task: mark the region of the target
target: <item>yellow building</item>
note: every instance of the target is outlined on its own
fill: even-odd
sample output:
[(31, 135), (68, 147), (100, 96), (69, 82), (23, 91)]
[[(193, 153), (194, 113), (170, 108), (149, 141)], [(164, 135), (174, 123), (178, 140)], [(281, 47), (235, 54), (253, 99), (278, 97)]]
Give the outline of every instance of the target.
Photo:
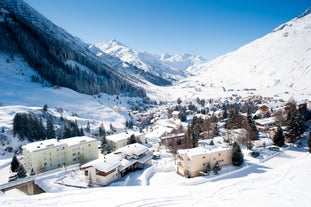
[(213, 146), (203, 146), (195, 148), (178, 150), (177, 155), (176, 169), (177, 173), (183, 176), (188, 177), (194, 177), (198, 176), (207, 171), (207, 164), (209, 163), (212, 168), (218, 160), (219, 165), (221, 166), (229, 164), (232, 162), (232, 148), (225, 148)]
[(29, 172), (33, 169), (35, 173), (39, 173), (58, 168), (78, 163), (84, 163), (98, 158), (98, 143), (96, 139), (85, 136), (80, 137), (76, 137), (65, 139), (59, 140), (55, 139), (44, 140), (30, 143), (22, 147), (23, 151), (25, 166), (27, 172)]

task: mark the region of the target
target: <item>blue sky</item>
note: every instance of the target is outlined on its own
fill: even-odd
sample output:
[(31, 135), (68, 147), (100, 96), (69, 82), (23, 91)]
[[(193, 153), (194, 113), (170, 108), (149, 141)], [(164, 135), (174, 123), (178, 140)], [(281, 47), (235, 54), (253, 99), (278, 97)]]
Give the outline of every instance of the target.
[(24, 0), (30, 5), (59, 26), (88, 43), (97, 43), (112, 39), (116, 39), (132, 48), (146, 51), (153, 54), (161, 54), (165, 52), (172, 54), (188, 53), (201, 56), (210, 60), (225, 53), (230, 52), (270, 32), (276, 27), (303, 13), (311, 4), (311, 0)]

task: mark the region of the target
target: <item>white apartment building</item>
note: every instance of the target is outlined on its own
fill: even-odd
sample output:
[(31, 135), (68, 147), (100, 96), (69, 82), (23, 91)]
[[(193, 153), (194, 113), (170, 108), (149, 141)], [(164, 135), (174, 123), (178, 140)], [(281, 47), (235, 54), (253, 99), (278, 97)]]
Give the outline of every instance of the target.
[(146, 144), (145, 134), (135, 131), (129, 130), (128, 132), (124, 132), (107, 136), (106, 139), (112, 141), (115, 145), (116, 149), (118, 149), (127, 145), (128, 143), (128, 139), (132, 136), (130, 135), (135, 135), (135, 136), (140, 143), (145, 144)]
[(59, 140), (55, 139), (44, 140), (30, 143), (22, 147), (23, 152), (26, 171), (29, 172), (33, 169), (35, 173), (39, 173), (66, 166), (78, 163), (84, 163), (98, 158), (98, 143), (96, 139), (85, 136), (80, 137), (75, 137), (64, 139)]
[(225, 148), (214, 146), (201, 146), (196, 148), (188, 149), (182, 149), (177, 151), (177, 156), (176, 169), (177, 173), (183, 176), (188, 177), (194, 177), (199, 176), (201, 172), (207, 171), (207, 164), (208, 162), (212, 168), (217, 161), (220, 166), (226, 165), (232, 162), (232, 148)]

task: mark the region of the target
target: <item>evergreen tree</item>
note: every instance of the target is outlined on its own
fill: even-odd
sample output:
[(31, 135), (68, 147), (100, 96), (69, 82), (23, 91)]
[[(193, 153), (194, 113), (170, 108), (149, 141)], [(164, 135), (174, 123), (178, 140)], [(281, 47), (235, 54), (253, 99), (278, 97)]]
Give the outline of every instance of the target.
[(127, 145), (128, 144), (129, 145), (130, 144), (137, 143), (137, 139), (135, 135), (133, 133), (128, 139)]
[(80, 135), (78, 136), (84, 136), (84, 132), (82, 127), (80, 127)]
[(38, 119), (34, 113), (16, 113), (13, 119), (13, 134), (15, 137), (18, 133), (20, 139), (23, 140), (26, 138), (30, 141), (43, 140), (46, 136), (46, 130), (44, 126), (43, 127), (42, 119)]
[(106, 131), (104, 127), (103, 123), (101, 123), (98, 130), (99, 136), (101, 137), (105, 136), (106, 138)]
[(298, 110), (295, 110), (293, 114), (291, 115), (289, 120), (288, 121), (287, 129), (288, 133), (287, 132), (287, 137), (289, 137), (291, 141), (295, 141), (298, 138), (305, 132), (306, 128), (305, 124), (304, 123), (302, 115), (300, 114)]
[(47, 120), (46, 127), (47, 125), (46, 129), (47, 127), (46, 132), (46, 138), (49, 139), (54, 138), (56, 137), (56, 133), (54, 127), (53, 122), (51, 118), (48, 118)]
[(48, 105), (46, 104), (44, 104), (43, 109), (43, 111), (47, 112), (48, 110)]
[(233, 143), (232, 152), (232, 164), (235, 166), (241, 166), (244, 161), (243, 153), (242, 152), (238, 143), (236, 142)]
[(27, 175), (26, 171), (23, 165), (21, 164), (20, 164), (16, 171), (17, 173), (18, 178), (25, 178)]
[(251, 110), (248, 110), (247, 117), (247, 121), (248, 127), (246, 127), (247, 132), (248, 131), (250, 141), (251, 140), (258, 140), (258, 135), (259, 133), (256, 125), (254, 119), (253, 121), (252, 115), (250, 111)]
[(89, 133), (90, 133), (90, 125), (89, 120), (85, 129), (86, 132)]
[(280, 147), (282, 147), (284, 144), (285, 139), (282, 128), (279, 126), (278, 125), (277, 130), (273, 138), (273, 140), (274, 144)]
[(215, 175), (217, 175), (221, 169), (220, 165), (219, 167), (219, 163), (218, 160), (215, 164), (214, 168), (213, 166), (213, 171)]
[(180, 105), (182, 102), (181, 98), (179, 97), (177, 100), (177, 104)]
[(21, 165), (17, 158), (15, 154), (14, 155), (11, 162), (11, 170), (12, 172), (16, 172), (19, 166)]
[(103, 136), (101, 142), (101, 153), (104, 155), (108, 154), (114, 151), (115, 149), (115, 144), (111, 141), (106, 139), (106, 136)]
[(65, 124), (62, 129), (62, 133), (61, 138), (68, 138), (72, 137), (81, 136), (79, 127), (76, 120), (74, 121), (68, 120)]

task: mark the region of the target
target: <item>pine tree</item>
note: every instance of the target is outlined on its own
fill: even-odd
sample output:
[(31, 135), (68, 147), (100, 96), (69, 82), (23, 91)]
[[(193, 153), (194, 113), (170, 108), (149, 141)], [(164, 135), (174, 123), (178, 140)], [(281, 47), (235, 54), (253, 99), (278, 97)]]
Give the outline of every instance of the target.
[(250, 110), (248, 110), (247, 117), (247, 121), (248, 127), (246, 127), (246, 130), (249, 129), (248, 132), (250, 141), (251, 140), (258, 140), (258, 135), (259, 133), (254, 120), (253, 120)]
[(282, 128), (279, 126), (278, 125), (277, 130), (273, 138), (273, 140), (274, 144), (280, 147), (282, 147), (284, 144), (285, 139)]
[(135, 135), (133, 133), (128, 139), (127, 145), (128, 144), (129, 145), (130, 144), (137, 143), (137, 139)]
[(21, 165), (17, 158), (15, 154), (14, 155), (11, 162), (11, 170), (12, 172), (16, 172), (19, 166)]
[(25, 178), (27, 175), (26, 171), (23, 165), (21, 164), (20, 164), (16, 171), (17, 173), (18, 178)]
[(213, 166), (213, 171), (215, 175), (217, 175), (221, 169), (220, 165), (219, 167), (219, 163), (218, 160), (215, 164), (214, 168)]
[(295, 141), (298, 138), (305, 132), (306, 128), (305, 124), (304, 123), (302, 115), (300, 114), (298, 110), (295, 110), (293, 114), (291, 115), (290, 116), (290, 120), (289, 118), (287, 128), (288, 134), (287, 132), (287, 137), (289, 137), (291, 141)]
[(235, 166), (241, 166), (244, 161), (243, 153), (242, 152), (238, 143), (236, 142), (233, 143), (232, 152), (232, 164)]
[(86, 132), (89, 133), (90, 133), (90, 125), (89, 120), (85, 129)]
[(106, 131), (102, 122), (99, 127), (98, 132), (100, 137), (106, 136)]
[(46, 135), (47, 133), (46, 138), (49, 139), (54, 138), (56, 137), (56, 133), (54, 127), (53, 122), (51, 118), (48, 118), (47, 121), (46, 126), (47, 124)]
[(80, 131), (79, 136), (84, 136), (84, 132), (82, 127), (80, 127)]
[(44, 104), (43, 109), (43, 111), (47, 112), (48, 110), (48, 105), (46, 104)]

